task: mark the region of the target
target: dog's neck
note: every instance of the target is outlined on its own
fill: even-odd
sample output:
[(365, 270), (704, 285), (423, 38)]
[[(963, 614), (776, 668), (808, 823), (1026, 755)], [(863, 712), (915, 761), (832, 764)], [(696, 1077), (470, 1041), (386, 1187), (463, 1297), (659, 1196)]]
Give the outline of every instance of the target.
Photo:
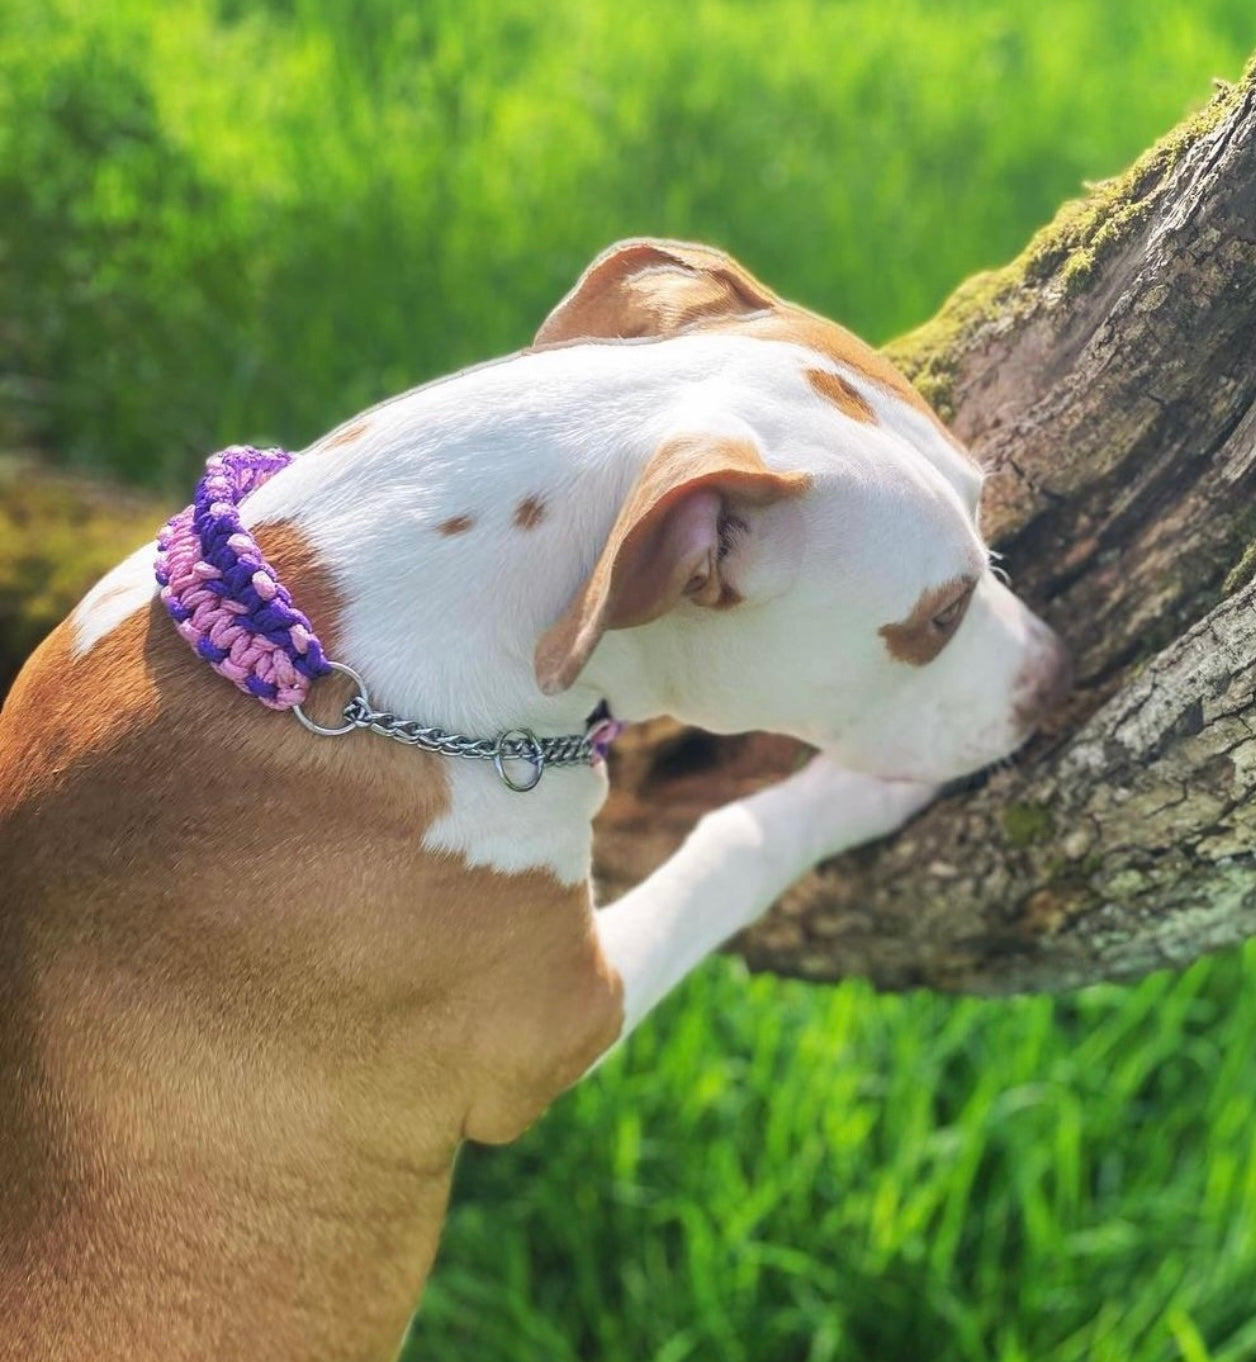
[[(278, 533), (293, 533), (336, 588), (335, 628), (294, 596), (338, 656), (362, 673), (375, 705), (412, 720), (476, 738), (524, 727), (542, 736), (578, 732), (603, 699), (620, 719), (635, 721), (669, 711), (682, 688), (639, 630), (607, 638), (575, 685), (557, 696), (541, 693), (532, 658), (538, 637), (566, 609), (596, 560), (618, 508), (659, 440), (655, 426), (641, 421), (641, 384), (653, 378), (660, 388), (659, 424), (679, 419), (662, 396), (675, 387), (675, 375), (645, 346), (618, 353), (590, 346), (585, 354), (540, 354), (487, 366), (388, 403), (310, 449), (245, 503), (244, 516), (262, 541)], [(527, 796), (505, 789), (484, 763), (448, 760), (450, 811), (426, 833), (426, 845), (505, 872), (545, 867), (566, 884), (582, 883), (590, 874), (591, 820), (606, 795), (604, 772), (577, 768), (550, 771)], [(569, 408), (601, 411), (595, 441)], [(570, 370), (578, 360), (584, 370), (573, 385)], [(625, 375), (625, 353), (638, 371)]]

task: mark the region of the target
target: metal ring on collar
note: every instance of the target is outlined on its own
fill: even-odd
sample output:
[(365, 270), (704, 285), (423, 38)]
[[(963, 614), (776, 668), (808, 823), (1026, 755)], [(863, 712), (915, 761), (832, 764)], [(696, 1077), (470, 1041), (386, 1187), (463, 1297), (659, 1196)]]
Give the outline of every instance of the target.
[[(517, 792), (528, 792), (535, 788), (542, 777), (545, 765), (545, 756), (540, 741), (530, 729), (520, 728), (504, 732), (498, 737), (492, 759), (494, 767), (499, 777), (508, 789)], [(504, 765), (506, 758), (504, 746), (513, 739), (521, 739), (529, 750), (513, 758), (531, 762), (533, 771), (531, 780), (525, 783), (516, 781), (507, 772)]]
[[(328, 727), (317, 723), (305, 714), (301, 705), (297, 705), (292, 708), (292, 713), (309, 731), (317, 735), (330, 737), (345, 735), (361, 725), (351, 720), (347, 720), (338, 727)], [(355, 670), (345, 664), (329, 660), (328, 665), (332, 671), (349, 677), (357, 688), (356, 699), (362, 702), (363, 706), (369, 709), (369, 702), (365, 682)]]

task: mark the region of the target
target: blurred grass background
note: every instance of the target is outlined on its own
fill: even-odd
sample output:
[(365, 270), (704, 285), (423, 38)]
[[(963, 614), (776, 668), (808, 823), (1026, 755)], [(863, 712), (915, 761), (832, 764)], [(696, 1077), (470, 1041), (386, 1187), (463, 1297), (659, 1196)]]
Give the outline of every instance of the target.
[(924, 319), (965, 274), (1008, 258), (1084, 179), (1114, 172), (1209, 93), (1210, 76), (1236, 75), (1256, 36), (1251, 0), (696, 0), (681, 10), (663, 1), (550, 0), (543, 12), (529, 0), (109, 0), (5, 0), (0, 9), (0, 196), (6, 226), (0, 360), (10, 410), (73, 463), (177, 486), (207, 448), (252, 436), (296, 447), (351, 410), (436, 373), (520, 346), (595, 251), (620, 235), (650, 232), (719, 242), (775, 285), (879, 341)]
[[(596, 0), (354, 0), (4, 0), (0, 7), (0, 443), (181, 496), (205, 451), (236, 439), (299, 445), (362, 405), (437, 373), (520, 346), (595, 251), (627, 233), (663, 233), (719, 242), (781, 290), (881, 340), (926, 318), (964, 275), (1007, 258), (1084, 180), (1112, 174), (1210, 93), (1210, 77), (1235, 77), (1256, 40), (1252, 0), (703, 0), (612, 5)], [(1127, 988), (1008, 1002), (877, 996), (857, 981), (831, 990), (746, 975), (735, 960), (708, 965), (628, 1045), (510, 1150), (465, 1152), (444, 1248), (407, 1361), (803, 1362), (1256, 1360), (1256, 956), (1250, 948)], [(0, 597), (45, 602), (48, 558), (102, 554), (98, 521), (50, 536), (11, 475), (0, 491)]]

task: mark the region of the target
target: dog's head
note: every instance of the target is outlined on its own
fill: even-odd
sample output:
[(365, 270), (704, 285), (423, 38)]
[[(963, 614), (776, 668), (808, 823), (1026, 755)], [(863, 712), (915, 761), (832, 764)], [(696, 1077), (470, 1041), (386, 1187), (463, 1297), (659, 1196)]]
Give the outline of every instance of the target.
[(882, 356), (841, 327), (780, 299), (727, 256), (707, 247), (640, 239), (619, 244), (598, 257), (540, 328), (538, 346), (722, 333), (773, 343), (771, 363), (786, 367), (770, 403), (748, 425), (731, 416), (664, 440), (622, 506), (597, 564), (564, 615), (542, 636), (535, 655), (538, 680), (550, 694), (568, 688), (592, 661), (629, 645), (680, 718), (723, 732), (766, 727), (811, 741), (849, 767), (888, 777), (939, 780), (977, 769), (1016, 748), (1068, 686), (1067, 657), (1057, 637), (994, 576), (977, 524), (982, 474), (903, 376)]

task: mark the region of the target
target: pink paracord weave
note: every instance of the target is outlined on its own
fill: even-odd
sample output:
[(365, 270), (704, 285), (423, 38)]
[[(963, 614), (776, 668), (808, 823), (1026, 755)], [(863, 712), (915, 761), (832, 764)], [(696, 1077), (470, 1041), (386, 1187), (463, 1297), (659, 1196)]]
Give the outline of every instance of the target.
[(297, 609), (251, 534), (241, 525), (237, 504), (292, 460), (284, 451), (235, 446), (209, 458), (193, 504), (170, 520), (159, 537), (156, 569), (162, 600), (182, 637), (222, 675), (272, 709), (289, 709), (304, 702), (312, 680), (330, 671), (309, 620)]

